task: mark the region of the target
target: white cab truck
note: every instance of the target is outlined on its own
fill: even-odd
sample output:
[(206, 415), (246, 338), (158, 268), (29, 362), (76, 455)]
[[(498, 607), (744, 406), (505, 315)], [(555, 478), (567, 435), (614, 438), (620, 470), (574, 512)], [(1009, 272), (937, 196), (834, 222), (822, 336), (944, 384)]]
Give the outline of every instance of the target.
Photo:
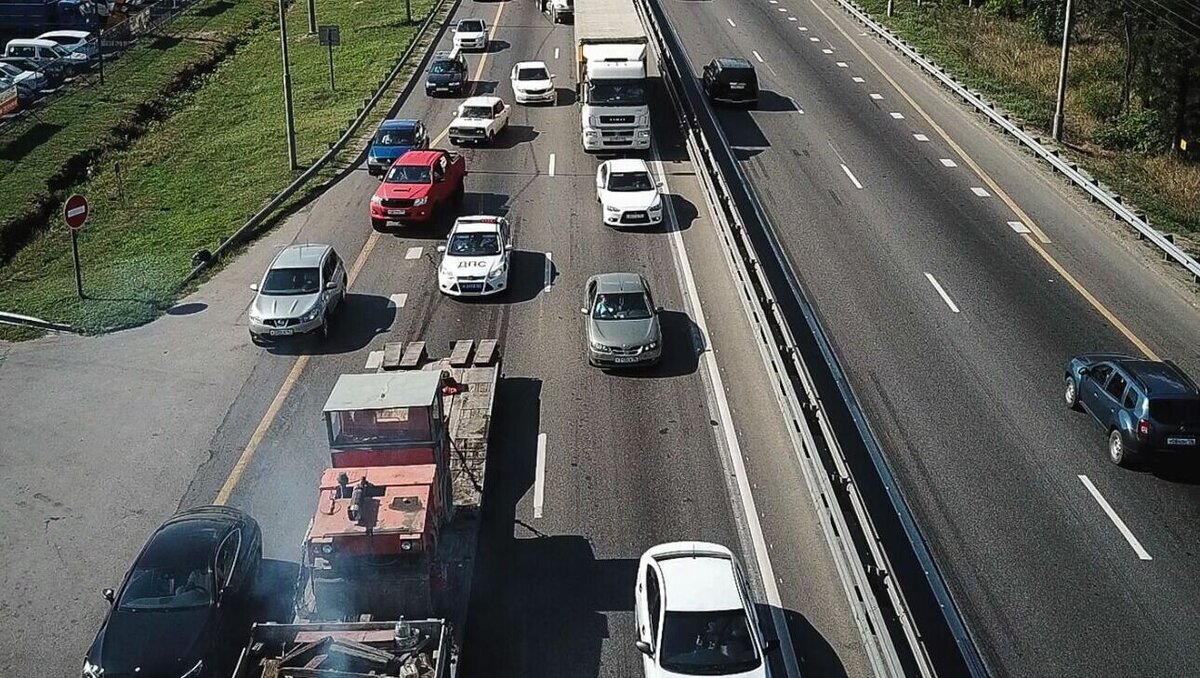
[(645, 150), (650, 147), (651, 133), (648, 99), (648, 38), (640, 17), (631, 0), (575, 0), (574, 27), (576, 42), (577, 81), (581, 104), (582, 142), (585, 151), (612, 151)]

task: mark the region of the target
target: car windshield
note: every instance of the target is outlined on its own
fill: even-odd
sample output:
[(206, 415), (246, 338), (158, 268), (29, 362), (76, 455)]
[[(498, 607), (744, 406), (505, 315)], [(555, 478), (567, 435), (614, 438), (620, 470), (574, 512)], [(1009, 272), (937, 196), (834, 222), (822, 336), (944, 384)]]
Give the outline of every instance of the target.
[(645, 104), (645, 89), (643, 83), (634, 81), (618, 81), (614, 82), (592, 82), (589, 91), (589, 102), (595, 104), (619, 105), (632, 106)]
[(461, 32), (481, 32), (484, 30), (482, 22), (477, 20), (465, 20), (459, 23), (458, 30)]
[(458, 233), (451, 237), (448, 247), (448, 253), (453, 256), (469, 257), (494, 256), (500, 254), (499, 236), (495, 233)]
[(186, 523), (169, 527), (156, 534), (133, 568), (117, 602), (118, 609), (131, 612), (172, 610), (210, 606), (214, 602), (215, 580), (212, 565), (217, 533), (214, 528), (197, 529)]
[(268, 272), (260, 290), (262, 294), (271, 295), (304, 295), (317, 293), (320, 288), (320, 276), (318, 268), (281, 268), (273, 269)]
[(592, 317), (598, 320), (640, 320), (650, 318), (652, 314), (644, 294), (640, 293), (611, 293), (598, 295), (594, 303)]
[(1195, 426), (1200, 425), (1200, 402), (1190, 399), (1155, 399), (1150, 401), (1150, 415), (1152, 419), (1164, 425), (1187, 426)]
[(488, 106), (465, 106), (462, 110), (461, 117), (471, 119), (488, 119), (492, 118), (492, 109)]
[(745, 672), (758, 667), (761, 663), (748, 623), (746, 613), (741, 609), (724, 611), (682, 612), (666, 611), (663, 625), (660, 658), (662, 668), (671, 672), (689, 675), (719, 675)]
[(448, 59), (435, 61), (430, 69), (431, 73), (440, 74), (448, 74), (456, 72), (457, 69), (454, 61)]
[(385, 183), (400, 184), (427, 184), (431, 183), (430, 167), (422, 165), (395, 165), (390, 170), (385, 179)]
[(545, 68), (538, 67), (531, 67), (527, 68), (518, 68), (517, 79), (520, 81), (526, 81), (549, 80), (549, 75)]
[(376, 139), (376, 143), (383, 146), (410, 146), (414, 144), (415, 136), (415, 130), (380, 130), (377, 135)]
[(615, 192), (631, 192), (653, 190), (655, 186), (648, 173), (639, 171), (637, 172), (614, 172), (610, 175), (608, 183), (607, 190)]

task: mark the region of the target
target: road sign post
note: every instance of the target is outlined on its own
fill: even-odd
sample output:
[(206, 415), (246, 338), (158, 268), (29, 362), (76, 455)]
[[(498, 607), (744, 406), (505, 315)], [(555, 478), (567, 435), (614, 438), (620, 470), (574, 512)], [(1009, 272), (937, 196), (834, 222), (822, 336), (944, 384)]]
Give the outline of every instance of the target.
[(77, 291), (80, 300), (85, 298), (82, 285), (81, 270), (77, 236), (89, 217), (90, 211), (88, 201), (81, 195), (75, 194), (67, 199), (63, 209), (64, 220), (69, 229), (71, 242)]
[(319, 44), (327, 47), (328, 51), (329, 70), (331, 90), (336, 92), (334, 76), (333, 47), (340, 45), (340, 28), (336, 25), (318, 26)]

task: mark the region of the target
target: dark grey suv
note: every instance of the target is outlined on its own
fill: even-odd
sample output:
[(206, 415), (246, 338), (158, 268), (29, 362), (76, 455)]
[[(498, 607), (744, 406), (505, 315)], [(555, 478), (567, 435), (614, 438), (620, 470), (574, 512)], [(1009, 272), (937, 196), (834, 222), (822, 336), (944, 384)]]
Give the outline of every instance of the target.
[(1069, 408), (1086, 410), (1103, 426), (1108, 435), (1108, 451), (1112, 462), (1127, 467), (1139, 454), (1156, 452), (1187, 453), (1194, 456), (1200, 449), (1196, 443), (1200, 437), (1200, 387), (1172, 361), (1161, 362), (1112, 354), (1088, 354), (1072, 358), (1066, 366), (1064, 398)]

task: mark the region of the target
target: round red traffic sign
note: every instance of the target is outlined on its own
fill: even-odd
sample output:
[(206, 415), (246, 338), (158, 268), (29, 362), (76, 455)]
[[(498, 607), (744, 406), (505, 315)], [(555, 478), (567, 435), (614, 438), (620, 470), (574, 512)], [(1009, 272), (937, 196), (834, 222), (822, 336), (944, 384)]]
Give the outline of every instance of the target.
[(68, 198), (64, 206), (63, 214), (66, 223), (71, 230), (79, 230), (84, 226), (89, 214), (89, 207), (87, 199), (80, 195), (76, 194)]

